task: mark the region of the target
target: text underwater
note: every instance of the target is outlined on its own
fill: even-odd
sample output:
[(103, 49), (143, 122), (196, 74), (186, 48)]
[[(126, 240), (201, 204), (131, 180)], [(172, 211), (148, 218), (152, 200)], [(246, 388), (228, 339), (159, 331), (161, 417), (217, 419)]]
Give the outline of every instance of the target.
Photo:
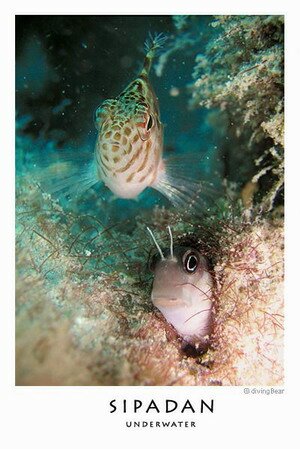
[[(192, 403), (189, 399), (181, 403), (172, 399), (165, 399), (164, 401), (156, 402), (153, 398), (149, 401), (144, 401), (136, 399), (130, 401), (125, 399), (121, 400), (114, 399), (109, 402), (110, 409), (110, 413), (125, 414), (138, 414), (140, 418), (144, 414), (152, 417), (155, 414), (168, 414), (175, 413), (186, 414), (184, 413), (193, 414), (214, 413), (214, 400), (205, 401), (202, 399)], [(129, 420), (125, 422), (126, 427), (137, 428), (196, 428), (196, 421), (184, 420)]]

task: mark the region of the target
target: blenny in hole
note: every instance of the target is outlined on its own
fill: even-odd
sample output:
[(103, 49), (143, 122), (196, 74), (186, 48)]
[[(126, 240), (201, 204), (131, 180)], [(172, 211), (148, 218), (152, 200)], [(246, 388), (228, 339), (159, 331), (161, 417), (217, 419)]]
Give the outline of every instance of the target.
[(212, 303), (214, 280), (209, 268), (208, 260), (194, 247), (177, 245), (173, 246), (173, 237), (170, 227), (168, 226), (170, 238), (170, 248), (162, 251), (152, 231), (147, 228), (158, 250), (158, 254), (152, 257), (150, 264), (150, 268), (154, 275), (151, 297), (154, 306), (158, 308), (170, 324), (172, 324), (185, 343), (187, 343), (204, 349), (207, 345), (212, 326)]

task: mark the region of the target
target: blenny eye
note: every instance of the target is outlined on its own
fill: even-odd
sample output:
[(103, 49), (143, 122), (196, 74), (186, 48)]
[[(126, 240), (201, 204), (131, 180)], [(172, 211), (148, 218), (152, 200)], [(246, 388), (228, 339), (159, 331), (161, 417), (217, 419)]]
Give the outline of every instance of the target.
[(153, 124), (153, 119), (150, 113), (147, 125), (147, 131), (148, 131), (152, 128)]
[(187, 273), (191, 274), (195, 272), (199, 264), (199, 259), (197, 253), (189, 250), (183, 257), (183, 265), (184, 269)]

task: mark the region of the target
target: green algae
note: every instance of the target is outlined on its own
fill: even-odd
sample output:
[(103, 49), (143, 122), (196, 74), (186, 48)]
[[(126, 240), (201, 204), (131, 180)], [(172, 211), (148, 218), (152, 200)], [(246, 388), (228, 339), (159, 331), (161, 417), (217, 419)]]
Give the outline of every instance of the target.
[[(219, 156), (223, 163), (224, 177), (229, 184), (236, 185), (236, 190), (243, 194), (243, 188), (246, 187), (244, 198), (249, 190), (249, 184), (254, 184), (250, 197), (255, 196), (255, 203), (260, 205), (262, 211), (269, 211), (281, 203), (284, 179), (284, 51), (284, 16), (243, 16), (216, 16), (210, 20), (211, 33), (207, 33), (206, 45), (203, 50), (203, 24), (199, 16), (174, 16), (176, 31), (169, 46), (161, 56), (156, 67), (157, 74), (161, 75), (171, 55), (188, 50), (196, 53), (194, 66), (187, 89), (190, 95), (189, 104), (190, 109), (207, 109), (211, 112), (206, 119), (222, 136), (223, 142), (220, 146)], [(244, 205), (249, 203), (246, 198)]]
[[(125, 258), (121, 251), (114, 253), (115, 269), (104, 266), (103, 270), (95, 268), (95, 258), (84, 257), (84, 268), (70, 250), (70, 242), (74, 242), (74, 235), (57, 220), (57, 203), (41, 195), (44, 208), (37, 214), (26, 214), (23, 206), (20, 220), (22, 232), (17, 241), (17, 383), (23, 385), (43, 384), (72, 385), (193, 385), (280, 384), (282, 380), (282, 296), (280, 288), (282, 284), (282, 221), (258, 218), (251, 224), (243, 222), (242, 216), (220, 212), (219, 219), (214, 214), (201, 219), (158, 208), (151, 214), (137, 217), (136, 223), (131, 226), (131, 239), (142, 243)], [(210, 348), (207, 353), (196, 358), (188, 357), (182, 349), (182, 342), (160, 313), (154, 309), (150, 300), (151, 276), (147, 268), (150, 246), (145, 229), (149, 224), (163, 245), (169, 246), (166, 224), (171, 225), (175, 245), (185, 241), (197, 246), (213, 262), (216, 287), (214, 308), (215, 324)], [(105, 250), (98, 258), (105, 257), (105, 252), (114, 251), (116, 244), (126, 247), (129, 235), (122, 229), (105, 237)], [(249, 339), (254, 333), (258, 347), (255, 371), (249, 353)], [(53, 254), (52, 248), (58, 241), (60, 245), (57, 253)], [(85, 247), (90, 254), (89, 239), (86, 235)], [(266, 356), (271, 362), (262, 363)], [(271, 366), (275, 375), (268, 374)], [(21, 198), (27, 198), (24, 190)], [(78, 248), (82, 251), (83, 240)], [(261, 331), (256, 335), (257, 325)], [(62, 350), (57, 352), (57, 344)], [(61, 366), (57, 372), (57, 362)]]
[(283, 28), (284, 24), (282, 16), (222, 16), (216, 17), (211, 26), (218, 30), (218, 36), (208, 43), (205, 53), (197, 56), (193, 75), (194, 81), (191, 87), (192, 96), (190, 102), (192, 107), (217, 108), (222, 111), (227, 124), (226, 130), (230, 137), (230, 146), (236, 147), (236, 151), (226, 149), (229, 168), (228, 178), (239, 182), (241, 174), (245, 186), (246, 182), (260, 183), (261, 195), (259, 199), (263, 208), (268, 211), (272, 209), (276, 198), (282, 190), (284, 178), (283, 165), (284, 133), (283, 96), (284, 89), (283, 68), (284, 53)]

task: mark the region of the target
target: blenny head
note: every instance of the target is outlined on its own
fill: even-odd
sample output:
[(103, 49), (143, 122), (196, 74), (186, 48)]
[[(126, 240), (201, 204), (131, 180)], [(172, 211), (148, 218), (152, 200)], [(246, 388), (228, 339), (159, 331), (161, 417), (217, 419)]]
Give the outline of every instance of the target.
[(151, 230), (147, 228), (158, 250), (158, 254), (151, 259), (150, 268), (154, 275), (151, 297), (153, 303), (161, 312), (169, 323), (171, 323), (186, 342), (192, 343), (205, 342), (211, 331), (212, 319), (212, 300), (213, 278), (209, 268), (207, 258), (201, 255), (199, 251), (195, 248), (186, 246), (177, 246), (173, 247), (173, 239), (170, 227), (168, 227), (170, 238), (170, 249), (161, 249), (156, 240)]

